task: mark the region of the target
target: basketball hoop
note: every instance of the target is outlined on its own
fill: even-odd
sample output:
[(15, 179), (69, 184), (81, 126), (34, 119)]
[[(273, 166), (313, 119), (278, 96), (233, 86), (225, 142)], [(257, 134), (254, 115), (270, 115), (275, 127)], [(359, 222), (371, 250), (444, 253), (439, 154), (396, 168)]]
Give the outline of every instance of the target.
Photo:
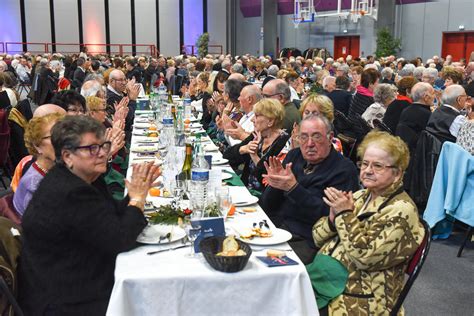
[(299, 27), (300, 23), (304, 21), (304, 18), (298, 18), (292, 17), (294, 18), (290, 18), (293, 22), (295, 30), (296, 29)]
[(350, 11), (350, 17), (353, 23), (357, 23), (360, 18), (366, 14), (366, 11), (364, 10), (356, 10), (354, 11)]

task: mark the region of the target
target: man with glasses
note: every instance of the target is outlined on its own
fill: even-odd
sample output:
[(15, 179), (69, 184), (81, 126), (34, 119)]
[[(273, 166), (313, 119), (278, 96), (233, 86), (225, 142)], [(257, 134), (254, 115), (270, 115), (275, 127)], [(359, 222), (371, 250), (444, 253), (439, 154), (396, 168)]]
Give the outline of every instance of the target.
[(448, 141), (455, 142), (460, 128), (467, 120), (466, 116), (464, 112), (466, 107), (471, 104), (471, 98), (466, 93), (464, 88), (460, 85), (450, 85), (444, 90), (442, 97), (442, 105), (435, 110), (430, 117), (426, 127), (426, 130), (436, 136), (441, 142)]
[(109, 76), (109, 83), (107, 87), (107, 91), (106, 95), (107, 99), (107, 111), (111, 117), (115, 114), (115, 105), (120, 103), (121, 99), (127, 96), (129, 100), (128, 105), (129, 110), (125, 122), (125, 130), (129, 139), (131, 134), (135, 110), (136, 108), (136, 100), (138, 96), (140, 89), (140, 85), (135, 83), (133, 79), (127, 83), (127, 80), (123, 71), (118, 69), (114, 69)]
[(308, 115), (301, 123), (298, 136), (300, 147), (290, 151), (282, 163), (273, 156), (266, 165), (267, 173), (264, 177), (268, 184), (261, 199), (260, 203), (265, 211), (276, 225), (291, 232), (293, 237), (289, 243), (305, 265), (312, 261), (316, 252), (312, 236), (312, 228), (318, 219), (329, 214), (329, 208), (323, 201), (324, 189), (328, 187), (335, 187), (344, 192), (359, 190), (357, 170), (352, 162), (335, 151), (332, 145), (333, 132), (331, 123), (324, 116)]
[(283, 80), (279, 79), (274, 79), (269, 82), (264, 86), (262, 90), (262, 94), (264, 98), (273, 98), (278, 100), (284, 106), (285, 112), (285, 116), (283, 122), (283, 128), (290, 134), (295, 122), (298, 123), (301, 121), (301, 116), (297, 108), (294, 103), (290, 101), (291, 96), (291, 92), (289, 87), (287, 83)]

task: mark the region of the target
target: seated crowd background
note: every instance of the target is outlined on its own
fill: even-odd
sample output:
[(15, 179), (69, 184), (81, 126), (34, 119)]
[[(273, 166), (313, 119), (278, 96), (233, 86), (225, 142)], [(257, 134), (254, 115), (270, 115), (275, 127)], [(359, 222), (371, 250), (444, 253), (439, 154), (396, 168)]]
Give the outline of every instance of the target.
[[(162, 83), (173, 93), (191, 98), (193, 107), (202, 113), (201, 122), (209, 135), (276, 226), (288, 230), (294, 237), (288, 242), (309, 270), (313, 269), (320, 255), (326, 255), (341, 262), (348, 277), (343, 294), (317, 302), (321, 312), (344, 314), (379, 314), (392, 308), (401, 290), (406, 265), (424, 238), (424, 231), (418, 215), (424, 211), (437, 159), (426, 159), (426, 151), (438, 153), (443, 142), (455, 142), (474, 155), (474, 116), (471, 100), (474, 95), (474, 61), (453, 62), (449, 55), (443, 63), (437, 55), (423, 63), (421, 58), (410, 60), (396, 57), (331, 59), (293, 57), (274, 59), (269, 56), (188, 56), (166, 57), (44, 54), (0, 55), (0, 109), (9, 127), (9, 163), (12, 173), (14, 221), (22, 225), (24, 237), (19, 273), (19, 300), (27, 314), (104, 314), (112, 287), (115, 256), (134, 247), (136, 238), (147, 222), (142, 213), (147, 192), (161, 172), (151, 164), (135, 165), (132, 179), (126, 182), (128, 151), (138, 97), (142, 90), (153, 93)], [(20, 97), (19, 85), (32, 85), (27, 99)]]

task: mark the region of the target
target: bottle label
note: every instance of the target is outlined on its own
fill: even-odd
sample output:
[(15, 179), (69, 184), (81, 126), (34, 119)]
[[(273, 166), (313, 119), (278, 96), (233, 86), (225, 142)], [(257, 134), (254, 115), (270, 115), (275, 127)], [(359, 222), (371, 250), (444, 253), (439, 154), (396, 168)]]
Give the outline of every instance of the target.
[(209, 172), (208, 170), (204, 171), (192, 170), (191, 175), (191, 179), (194, 181), (208, 181), (209, 179)]
[(172, 125), (173, 123), (173, 119), (171, 118), (163, 118), (163, 125)]

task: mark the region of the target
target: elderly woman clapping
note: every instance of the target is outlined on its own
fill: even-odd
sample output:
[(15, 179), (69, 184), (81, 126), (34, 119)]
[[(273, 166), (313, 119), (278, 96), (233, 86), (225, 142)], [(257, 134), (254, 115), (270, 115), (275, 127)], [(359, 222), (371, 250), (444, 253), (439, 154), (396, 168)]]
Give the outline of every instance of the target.
[(19, 275), (20, 285), (20, 301), (25, 314), (53, 314), (104, 315), (114, 282), (115, 259), (118, 253), (135, 248), (137, 237), (147, 224), (143, 211), (145, 199), (148, 191), (160, 173), (158, 167), (151, 164), (134, 165), (131, 180), (126, 182), (128, 194), (122, 202), (115, 201), (108, 192), (102, 174), (106, 171), (107, 159), (111, 146), (110, 142), (105, 140), (105, 129), (103, 125), (88, 116), (68, 116), (53, 127), (51, 137), (57, 163), (45, 176), (34, 195), (23, 217), (23, 245)]
[[(381, 315), (391, 311), (404, 283), (404, 272), (409, 260), (422, 242), (425, 232), (419, 220), (417, 209), (410, 197), (404, 192), (402, 184), (403, 173), (408, 164), (409, 156), (408, 148), (401, 139), (384, 132), (371, 132), (365, 138), (358, 149), (360, 173), (360, 179), (366, 189), (353, 193), (340, 191), (334, 188), (327, 188), (323, 199), (330, 207), (330, 215), (319, 220), (313, 227), (313, 235), (316, 245), (321, 248), (317, 256), (318, 259), (328, 256), (337, 261), (346, 269), (347, 283), (340, 285), (340, 294), (332, 297), (326, 297), (330, 314), (335, 313), (343, 315)], [(317, 282), (312, 284), (321, 297), (325, 297), (324, 285), (318, 286)], [(310, 275), (318, 272), (319, 267), (309, 267)], [(328, 277), (329, 283), (333, 277), (330, 273)]]

